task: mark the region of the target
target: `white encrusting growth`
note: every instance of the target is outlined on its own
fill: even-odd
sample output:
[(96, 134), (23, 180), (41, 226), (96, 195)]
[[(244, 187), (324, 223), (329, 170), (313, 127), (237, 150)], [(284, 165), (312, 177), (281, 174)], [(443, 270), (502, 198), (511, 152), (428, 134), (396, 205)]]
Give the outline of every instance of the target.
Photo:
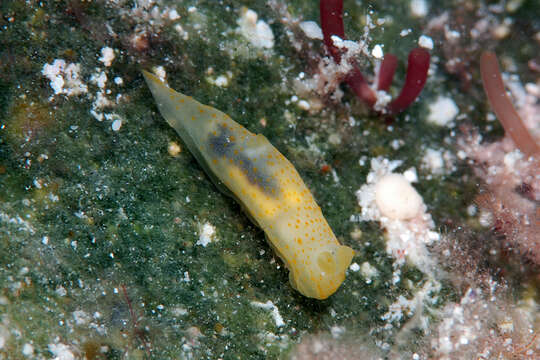
[(422, 199), (418, 193), (404, 175), (392, 173), (380, 178), (375, 185), (375, 201), (382, 215), (392, 219), (403, 220), (414, 218), (419, 212), (422, 204)]
[(282, 317), (279, 312), (279, 309), (272, 303), (273, 302), (269, 300), (265, 303), (258, 302), (256, 301), (252, 301), (251, 304), (252, 306), (260, 308), (271, 311), (271, 314), (275, 322), (277, 327), (281, 327), (285, 325), (285, 323)]
[(426, 273), (431, 273), (432, 263), (426, 245), (438, 240), (441, 236), (433, 230), (434, 224), (430, 215), (426, 212), (427, 208), (421, 197), (411, 185), (406, 176), (392, 172), (403, 162), (390, 160), (379, 157), (371, 160), (371, 170), (367, 177), (367, 183), (356, 192), (358, 202), (362, 209), (360, 215), (351, 217), (351, 221), (378, 221), (387, 232), (386, 250), (397, 260), (397, 265), (403, 264), (406, 258)]
[(196, 245), (201, 245), (205, 247), (215, 239), (216, 230), (214, 226), (207, 222), (199, 226), (199, 239), (196, 243)]
[(56, 343), (58, 344), (50, 343), (52, 344), (48, 344), (48, 349), (55, 357), (54, 356), (53, 360), (75, 360), (75, 356), (73, 352), (71, 351), (69, 346), (62, 343)]
[[(436, 175), (443, 175), (448, 174), (456, 170), (455, 159), (456, 156), (449, 150), (427, 148), (423, 157), (422, 158), (422, 167), (430, 171), (431, 174)], [(432, 176), (431, 175), (427, 175), (426, 178), (431, 180)]]
[[(110, 108), (119, 103), (122, 98), (122, 94), (118, 94), (115, 99), (111, 99), (112, 90), (107, 88), (108, 76), (108, 70), (104, 68), (96, 68), (87, 80), (91, 88), (97, 88), (96, 93), (88, 92), (88, 85), (83, 82), (80, 73), (81, 69), (80, 64), (71, 63), (67, 64), (65, 60), (61, 59), (56, 59), (50, 64), (44, 64), (42, 71), (42, 75), (48, 78), (55, 95), (64, 95), (69, 96), (87, 94), (87, 98), (92, 101), (90, 113), (96, 120), (100, 121), (107, 120), (111, 121), (111, 129), (118, 132), (124, 122), (118, 114), (104, 112), (105, 108)], [(115, 56), (114, 49), (107, 47), (101, 48), (101, 56), (99, 59), (106, 67), (110, 66)], [(123, 85), (123, 79), (117, 76), (113, 78), (116, 85)], [(52, 101), (53, 97), (48, 100)]]
[(113, 49), (109, 47), (105, 47), (101, 49), (101, 56), (98, 60), (104, 64), (107, 67), (111, 66), (112, 62), (115, 58), (115, 54)]
[(422, 314), (424, 306), (430, 307), (436, 305), (439, 300), (438, 295), (442, 286), (439, 281), (429, 278), (421, 289), (417, 290), (415, 294), (411, 299), (407, 299), (404, 295), (400, 295), (394, 303), (390, 304), (386, 313), (381, 316), (381, 319), (386, 321), (389, 323), (401, 323), (406, 315), (410, 317), (418, 313), (418, 316), (411, 318), (417, 327), (427, 330), (430, 318)]
[(250, 9), (243, 8), (239, 19), (237, 21), (239, 28), (239, 32), (254, 46), (260, 48), (272, 48), (274, 45), (274, 35), (269, 25), (264, 20), (258, 20), (258, 16), (256, 12)]
[(52, 64), (44, 64), (42, 71), (42, 75), (46, 77), (50, 80), (50, 85), (56, 95), (60, 94), (64, 94), (68, 96), (85, 94), (88, 90), (87, 86), (81, 81), (80, 72), (81, 68), (79, 64), (72, 63), (66, 64), (65, 60), (61, 59), (55, 59)]
[(439, 96), (435, 101), (428, 106), (429, 110), (429, 114), (427, 118), (428, 121), (437, 125), (442, 126), (450, 126), (458, 114), (459, 110), (456, 104), (451, 97), (444, 96)]
[(416, 17), (424, 17), (427, 15), (429, 8), (427, 3), (426, 0), (411, 0), (410, 5), (411, 14)]
[(34, 349), (31, 343), (25, 343), (22, 350), (22, 354), (27, 357), (29, 357), (33, 355), (34, 353)]
[(374, 267), (368, 262), (367, 261), (363, 263), (362, 264), (360, 268), (362, 276), (366, 279), (366, 283), (370, 284), (371, 283), (373, 278), (377, 276), (379, 274), (378, 270)]

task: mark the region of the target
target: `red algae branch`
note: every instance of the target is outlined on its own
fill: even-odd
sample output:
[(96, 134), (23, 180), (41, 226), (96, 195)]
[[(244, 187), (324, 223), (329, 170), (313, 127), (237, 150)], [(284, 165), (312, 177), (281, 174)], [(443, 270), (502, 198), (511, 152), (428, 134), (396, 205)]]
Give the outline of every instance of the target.
[(536, 142), (524, 124), (522, 120), (516, 111), (506, 93), (498, 63), (495, 53), (486, 51), (482, 55), (480, 61), (480, 70), (484, 89), (488, 98), (490, 104), (497, 117), (503, 126), (506, 132), (511, 138), (518, 148), (527, 156), (531, 156), (540, 155), (540, 147)]
[[(345, 39), (343, 19), (343, 0), (320, 0), (320, 10), (321, 26), (323, 33), (324, 43), (336, 63), (340, 64), (343, 50), (334, 45), (332, 36), (337, 36), (342, 39)], [(375, 93), (370, 87), (367, 81), (360, 71), (358, 65), (353, 62), (353, 69), (345, 76), (345, 81), (362, 101), (364, 101), (369, 107), (373, 107), (376, 102), (376, 97)]]
[(334, 35), (344, 39), (343, 8), (343, 4), (342, 0), (320, 0), (320, 14), (321, 26), (323, 33), (324, 43), (330, 53), (336, 62), (340, 64), (341, 58), (341, 53), (340, 49), (334, 46), (331, 36)]
[[(388, 107), (381, 109), (383, 113), (397, 114), (410, 106), (419, 95), (423, 88), (427, 79), (430, 61), (430, 55), (428, 51), (422, 48), (416, 48), (410, 51), (408, 59), (408, 65), (405, 82), (399, 96), (390, 103)], [(336, 63), (340, 65), (345, 49), (335, 46), (333, 36), (345, 39), (343, 19), (343, 0), (320, 0), (320, 18), (325, 46)], [(352, 70), (343, 79), (361, 100), (373, 109), (377, 101), (376, 91), (371, 87), (355, 62), (351, 59)], [(397, 57), (392, 54), (386, 54), (382, 62), (378, 77), (377, 90), (388, 91), (393, 79), (397, 65)]]
[(391, 113), (398, 113), (406, 109), (418, 97), (424, 86), (427, 79), (430, 61), (430, 55), (428, 51), (422, 48), (415, 48), (409, 53), (407, 70), (405, 83), (398, 97), (388, 106)]
[(378, 79), (378, 83), (377, 88), (379, 90), (386, 91), (390, 88), (397, 66), (397, 57), (392, 54), (386, 54), (384, 57), (380, 67)]

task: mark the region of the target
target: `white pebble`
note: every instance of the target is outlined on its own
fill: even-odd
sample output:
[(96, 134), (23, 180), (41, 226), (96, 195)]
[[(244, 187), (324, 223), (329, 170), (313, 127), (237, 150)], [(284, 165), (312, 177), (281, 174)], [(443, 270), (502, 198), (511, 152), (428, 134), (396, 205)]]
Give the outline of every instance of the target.
[(113, 121), (111, 127), (113, 131), (119, 131), (122, 125), (122, 120), (118, 119), (117, 119)]
[(308, 101), (304, 100), (299, 100), (297, 104), (299, 108), (306, 111), (310, 109), (310, 103)]

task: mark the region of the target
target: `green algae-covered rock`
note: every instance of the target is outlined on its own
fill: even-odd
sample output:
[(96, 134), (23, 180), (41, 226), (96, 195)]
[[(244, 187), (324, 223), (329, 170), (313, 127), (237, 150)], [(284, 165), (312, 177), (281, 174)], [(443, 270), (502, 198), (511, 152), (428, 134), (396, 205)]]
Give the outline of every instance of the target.
[[(485, 123), (487, 108), (478, 77), (475, 59), (483, 47), (495, 47), (518, 74), (532, 82), (524, 64), (538, 53), (538, 42), (525, 41), (531, 28), (526, 24), (538, 6), (529, 1), (498, 13), (475, 1), (458, 27), (451, 16), (466, 13), (461, 2), (446, 0), (440, 10), (428, 7), (424, 15), (414, 4), (377, 1), (370, 4), (344, 1), (346, 36), (367, 46), (356, 55), (363, 72), (373, 74), (379, 61), (371, 52), (377, 44), (400, 60), (391, 94), (396, 97), (405, 76), (405, 59), (422, 34), (435, 40), (429, 79), (418, 101), (400, 114), (391, 118), (369, 110), (341, 81), (344, 74), (327, 55), (312, 21), (319, 24), (319, 5), (312, 1), (82, 1), (28, 2), (12, 0), (0, 4), (0, 359), (211, 359), (316, 358), (328, 352), (337, 358), (422, 357), (444, 353), (440, 324), (446, 324), (449, 306), (463, 305), (474, 297), (466, 289), (483, 286), (480, 280), (500, 269), (526, 275), (510, 285), (518, 300), (493, 304), (493, 309), (508, 308), (528, 314), (524, 329), (538, 330), (536, 292), (527, 277), (535, 271), (524, 271), (505, 258), (483, 257), (471, 262), (486, 267), (477, 283), (456, 281), (468, 255), (446, 260), (453, 243), (497, 237), (482, 222), (473, 200), (480, 184), (456, 145), (468, 125), (490, 139), (498, 139), (503, 133), (497, 122)], [(262, 133), (293, 163), (312, 192), (339, 241), (357, 252), (342, 287), (324, 302), (304, 297), (288, 285), (288, 271), (266, 242), (263, 231), (253, 225), (238, 204), (218, 191), (174, 131), (163, 120), (140, 73), (145, 68), (166, 79), (170, 86), (224, 112), (254, 133)], [(390, 172), (404, 173), (424, 199), (418, 221), (400, 222), (382, 218), (369, 199), (376, 180)], [(514, 38), (461, 35), (463, 62), (458, 70), (449, 67), (453, 45), (443, 31), (471, 29), (481, 20), (513, 27)], [(441, 97), (450, 100), (449, 115), (432, 106)], [(506, 319), (496, 319), (489, 325), (501, 333)], [(501, 290), (494, 295), (507, 300)], [(519, 338), (527, 346), (526, 334)]]

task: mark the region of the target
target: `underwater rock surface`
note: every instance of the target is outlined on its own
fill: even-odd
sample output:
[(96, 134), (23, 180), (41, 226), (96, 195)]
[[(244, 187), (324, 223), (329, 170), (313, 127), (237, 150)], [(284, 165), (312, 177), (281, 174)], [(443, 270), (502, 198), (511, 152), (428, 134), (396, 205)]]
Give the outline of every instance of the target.
[[(509, 1), (502, 3), (444, 1), (436, 8), (421, 0), (403, 1), (343, 2), (346, 37), (333, 43), (352, 57), (370, 85), (375, 82), (384, 54), (396, 54), (395, 79), (386, 91), (377, 91), (373, 108), (366, 106), (343, 80), (351, 69), (347, 62), (336, 63), (325, 45), (317, 1), (196, 1), (148, 0), (96, 2), (76, 1), (34, 2), (11, 0), (0, 3), (0, 359), (246, 359), (279, 358), (314, 359), (332, 357), (443, 359), (508, 357), (537, 358), (540, 352), (538, 290), (540, 241), (532, 227), (540, 225), (540, 179), (533, 166), (538, 159), (525, 157), (507, 136), (491, 111), (480, 81), (479, 60), (482, 50), (496, 51), (513, 104), (534, 138), (538, 140), (540, 45), (540, 5), (533, 1)], [(293, 163), (313, 195), (341, 244), (354, 248), (355, 254), (341, 289), (324, 301), (305, 298), (289, 286), (287, 270), (238, 204), (218, 191), (178, 136), (161, 117), (139, 71), (148, 68), (174, 88), (224, 112), (252, 132), (262, 134)], [(427, 81), (417, 100), (399, 114), (384, 114), (385, 105), (399, 94), (406, 77), (407, 53), (422, 45), (431, 55)], [(414, 214), (401, 219), (387, 218), (376, 205), (377, 180), (397, 175), (418, 193)]]

